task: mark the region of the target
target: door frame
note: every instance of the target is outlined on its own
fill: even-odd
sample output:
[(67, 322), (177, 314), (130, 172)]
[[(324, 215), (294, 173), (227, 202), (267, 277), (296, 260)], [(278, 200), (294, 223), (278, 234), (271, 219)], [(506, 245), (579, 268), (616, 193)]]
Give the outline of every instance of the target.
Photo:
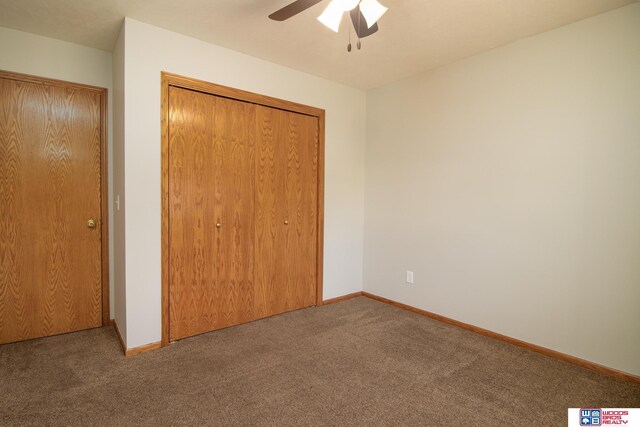
[(169, 160), (168, 156), (169, 136), (169, 90), (170, 86), (191, 90), (222, 97), (316, 117), (318, 121), (318, 169), (317, 222), (316, 279), (316, 307), (323, 304), (323, 259), (324, 237), (324, 176), (325, 110), (259, 94), (216, 84), (163, 71), (161, 75), (161, 185), (162, 212), (161, 237), (162, 276), (161, 281), (162, 332), (161, 347), (167, 346), (170, 342), (169, 301), (170, 272), (169, 267)]
[(100, 94), (100, 124), (101, 128), (100, 135), (100, 205), (101, 211), (100, 216), (101, 250), (102, 311), (102, 326), (107, 326), (111, 324), (110, 311), (109, 261), (109, 234), (108, 169), (108, 135), (107, 131), (108, 121), (107, 109), (108, 101), (108, 89), (100, 87), (60, 80), (0, 70), (0, 78), (43, 85), (84, 90)]

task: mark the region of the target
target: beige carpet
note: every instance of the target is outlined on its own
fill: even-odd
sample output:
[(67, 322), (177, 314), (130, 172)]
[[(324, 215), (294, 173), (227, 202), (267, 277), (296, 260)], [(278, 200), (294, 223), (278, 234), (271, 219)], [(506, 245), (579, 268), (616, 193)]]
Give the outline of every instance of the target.
[(564, 426), (568, 407), (640, 407), (640, 385), (619, 381), (362, 297), (319, 308), (307, 309), (188, 339), (159, 350), (124, 359), (113, 329), (107, 328), (0, 346), (0, 425), (297, 425), (369, 426), (386, 425), (470, 426)]

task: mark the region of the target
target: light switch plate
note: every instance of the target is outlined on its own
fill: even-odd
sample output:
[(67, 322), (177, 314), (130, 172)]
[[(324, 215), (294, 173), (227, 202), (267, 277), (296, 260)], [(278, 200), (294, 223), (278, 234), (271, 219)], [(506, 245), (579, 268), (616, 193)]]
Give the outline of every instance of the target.
[(406, 283), (411, 284), (415, 283), (414, 282), (414, 275), (413, 271), (406, 271)]

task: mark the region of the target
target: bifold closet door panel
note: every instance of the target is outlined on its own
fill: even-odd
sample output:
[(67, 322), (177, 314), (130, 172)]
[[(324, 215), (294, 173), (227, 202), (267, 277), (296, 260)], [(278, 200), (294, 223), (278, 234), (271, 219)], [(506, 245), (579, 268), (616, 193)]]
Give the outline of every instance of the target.
[(235, 101), (181, 88), (170, 87), (169, 96), (169, 305), (170, 340), (174, 340), (253, 320), (254, 210), (254, 149), (255, 107), (251, 104)]
[(313, 117), (262, 106), (256, 106), (256, 236), (255, 315), (260, 318), (314, 305), (316, 292), (317, 200), (318, 152), (318, 119)]
[(286, 258), (290, 281), (289, 286), (292, 292), (295, 288), (296, 302), (295, 308), (312, 306), (316, 304), (317, 279), (318, 183), (318, 141), (319, 135), (318, 118), (300, 114), (290, 113), (289, 128), (290, 140), (287, 168), (287, 186), (288, 216), (289, 226), (287, 227), (290, 255)]

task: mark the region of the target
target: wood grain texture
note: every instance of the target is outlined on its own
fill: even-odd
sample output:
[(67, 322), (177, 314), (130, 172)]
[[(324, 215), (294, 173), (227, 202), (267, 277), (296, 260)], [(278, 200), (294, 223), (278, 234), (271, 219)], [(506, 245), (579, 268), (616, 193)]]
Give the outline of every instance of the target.
[(167, 84), (178, 87), (185, 88), (226, 98), (238, 100), (260, 105), (267, 106), (287, 111), (295, 112), (316, 117), (324, 114), (324, 110), (317, 108), (297, 103), (250, 92), (199, 80), (170, 73), (164, 72), (162, 74)]
[(108, 96), (106, 88), (98, 91), (101, 101), (101, 139), (100, 156), (101, 160), (100, 181), (100, 188), (101, 210), (100, 215), (101, 263), (102, 311), (102, 326), (110, 325), (111, 321), (110, 305), (109, 254), (109, 206), (108, 173), (109, 169), (108, 142), (108, 135), (107, 130), (108, 118), (107, 113), (108, 107), (107, 100)]
[(256, 149), (257, 153), (256, 170), (256, 257), (255, 302), (256, 318), (269, 316), (309, 306), (316, 304), (316, 260), (318, 221), (317, 199), (318, 189), (318, 118), (264, 106), (256, 106)]
[(635, 375), (562, 353), (554, 350), (500, 334), (486, 329), (433, 313), (366, 292), (362, 292), (363, 296), (427, 317), (455, 326), (504, 342), (514, 345), (575, 365), (609, 376), (636, 383), (640, 383), (640, 377)]
[(323, 285), (324, 235), (324, 206), (325, 170), (325, 113), (323, 109), (318, 115), (318, 175), (317, 180), (318, 184), (317, 197), (317, 232), (316, 257), (316, 305), (320, 307), (323, 303)]
[(235, 101), (172, 86), (169, 90), (169, 171), (170, 285), (169, 289), (170, 311), (170, 339), (174, 340), (245, 322), (253, 319), (253, 165), (253, 153), (254, 105)]
[[(252, 319), (266, 316), (302, 306), (322, 304), (324, 162), (324, 110), (277, 99), (163, 72), (161, 80), (162, 190), (162, 347), (174, 339), (171, 333), (172, 301), (171, 283), (173, 276), (173, 263), (177, 262), (171, 254), (170, 248), (173, 234), (171, 223), (171, 195), (172, 187), (170, 170), (172, 166), (169, 142), (173, 135), (170, 129), (171, 90), (180, 88), (217, 96), (252, 106), (254, 110), (262, 106), (285, 112), (294, 112), (301, 116), (308, 116), (300, 123), (285, 123), (286, 133), (298, 134), (298, 139), (311, 135), (316, 136), (315, 144), (305, 146), (309, 151), (304, 151), (304, 147), (288, 143), (281, 146), (286, 167), (279, 169), (278, 174), (282, 180), (281, 193), (269, 195), (286, 216), (279, 215), (280, 227), (275, 227), (276, 213), (269, 213), (272, 224), (263, 224), (261, 233), (267, 231), (271, 239), (279, 236), (277, 242), (284, 242), (285, 247), (306, 248), (300, 239), (313, 234), (313, 249), (305, 250), (281, 257), (279, 261), (285, 270), (270, 270), (267, 274), (284, 277), (285, 281), (269, 282), (283, 287), (287, 301), (279, 306), (275, 303), (277, 310), (271, 312), (255, 306), (271, 300), (271, 296), (256, 289), (255, 279), (259, 276), (256, 266), (254, 273), (253, 292), (245, 307), (253, 303)], [(307, 283), (316, 283), (301, 291), (295, 287), (295, 283), (304, 283), (296, 275), (292, 281), (287, 279), (288, 271), (299, 271), (300, 276), (313, 274), (314, 278)], [(298, 164), (307, 162), (315, 157), (310, 176), (294, 172)], [(313, 199), (311, 205), (315, 204), (315, 221), (311, 214), (300, 208), (300, 203)], [(306, 180), (311, 180), (315, 174), (316, 187), (309, 192), (299, 189)], [(258, 173), (261, 161), (256, 142), (253, 155), (254, 171)], [(255, 209), (253, 228), (257, 239), (260, 214)], [(308, 265), (301, 267), (296, 261), (313, 258)], [(216, 271), (224, 275), (229, 271), (223, 266), (217, 266)], [(291, 175), (294, 179), (293, 184), (286, 186), (284, 181)], [(292, 226), (288, 230), (283, 227), (286, 219)], [(254, 189), (260, 185), (258, 179), (254, 176)], [(227, 318), (239, 318), (227, 311)], [(255, 130), (261, 129), (256, 117)], [(295, 216), (294, 220), (290, 220), (290, 208)], [(231, 301), (236, 301), (237, 295), (232, 293)], [(315, 224), (314, 231), (310, 230), (313, 220)], [(258, 258), (254, 247), (254, 262)], [(259, 197), (254, 191), (255, 203)], [(237, 257), (235, 265), (241, 265)], [(223, 232), (220, 237), (224, 240)]]
[(169, 249), (170, 245), (169, 238), (169, 157), (168, 153), (169, 147), (169, 93), (170, 85), (169, 78), (166, 73), (162, 73), (161, 76), (161, 185), (161, 345), (164, 347), (170, 344), (169, 294), (170, 268), (170, 264)]
[(285, 264), (278, 245), (286, 245), (286, 240), (284, 221), (288, 215), (286, 199), (286, 170), (278, 160), (286, 155), (286, 145), (276, 143), (280, 136), (279, 131), (286, 123), (284, 114), (279, 114), (279, 110), (258, 106), (256, 112), (256, 176), (255, 193), (256, 201), (255, 248), (256, 252), (255, 257), (254, 306), (255, 318), (262, 318), (282, 310), (286, 303), (282, 301), (284, 290), (288, 286), (284, 269)]
[(284, 251), (284, 258), (287, 262), (288, 294), (292, 296), (288, 310), (316, 305), (316, 262), (317, 236), (318, 154), (318, 118), (291, 112), (287, 112), (288, 120), (288, 137), (286, 193), (287, 197), (287, 220), (289, 224), (284, 228), (287, 235), (288, 251)]
[(104, 318), (102, 281), (106, 271), (101, 255), (102, 250), (101, 227), (92, 230), (86, 227), (87, 220), (92, 217), (101, 222), (102, 210), (103, 166), (102, 148), (104, 141), (104, 92), (55, 81), (51, 83), (27, 76), (23, 79), (0, 72), (0, 198), (0, 261), (2, 268), (0, 275), (0, 342), (9, 342), (101, 326)]

